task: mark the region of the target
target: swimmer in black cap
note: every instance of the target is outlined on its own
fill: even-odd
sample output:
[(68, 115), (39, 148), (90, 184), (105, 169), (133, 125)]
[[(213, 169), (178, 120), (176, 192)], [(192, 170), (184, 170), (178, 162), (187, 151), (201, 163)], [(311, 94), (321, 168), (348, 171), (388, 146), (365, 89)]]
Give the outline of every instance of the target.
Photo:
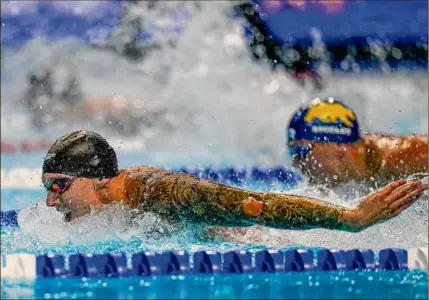
[(312, 101), (311, 105), (300, 108), (293, 116), (290, 121), (287, 132), (287, 146), (293, 161), (293, 165), (302, 171), (312, 183), (333, 185), (353, 180), (357, 182), (366, 182), (370, 184), (386, 184), (391, 181), (419, 173), (428, 173), (428, 136), (414, 136), (403, 137), (381, 134), (369, 134), (361, 135), (357, 118), (355, 112), (341, 102), (331, 98), (323, 100), (318, 98)]
[(189, 222), (199, 222), (211, 225), (235, 227), (248, 226), (256, 224), (281, 229), (307, 229), (317, 227), (336, 230), (359, 231), (371, 225), (394, 217), (413, 203), (428, 186), (420, 180), (409, 182), (401, 180), (392, 183), (383, 189), (367, 196), (357, 208), (350, 209), (307, 197), (273, 193), (252, 192), (209, 181), (199, 179), (187, 174), (170, 172), (165, 169), (147, 166), (118, 170), (116, 155), (111, 146), (97, 133), (86, 131), (78, 131), (66, 135), (57, 140), (48, 152), (43, 165), (42, 181), (48, 193), (45, 203), (63, 213), (66, 221), (71, 221), (88, 214), (93, 210), (98, 211), (106, 205), (121, 202), (130, 207), (156, 213), (168, 219), (177, 221), (184, 219)]

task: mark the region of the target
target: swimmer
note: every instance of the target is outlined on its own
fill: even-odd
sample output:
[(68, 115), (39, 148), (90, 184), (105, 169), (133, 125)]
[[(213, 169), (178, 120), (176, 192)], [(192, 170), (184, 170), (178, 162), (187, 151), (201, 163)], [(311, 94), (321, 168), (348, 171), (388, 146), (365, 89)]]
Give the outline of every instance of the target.
[(408, 183), (404, 180), (395, 181), (383, 189), (368, 195), (355, 209), (350, 209), (307, 197), (274, 193), (252, 192), (205, 180), (201, 180), (188, 174), (171, 172), (164, 169), (150, 166), (136, 167), (119, 170), (115, 151), (102, 136), (96, 133), (88, 131), (77, 131), (64, 135), (52, 145), (43, 162), (42, 182), (47, 191), (46, 205), (64, 214), (64, 221), (69, 222), (94, 212), (101, 211), (104, 206), (115, 203), (122, 203), (130, 208), (145, 212), (155, 213), (170, 221), (176, 222), (181, 220), (216, 226), (239, 227), (258, 225), (282, 229), (301, 229), (320, 228), (356, 232), (396, 216), (416, 201), (428, 186), (419, 179)]
[(159, 113), (158, 111), (145, 112), (145, 115), (137, 114), (138, 110), (133, 103), (125, 98), (118, 95), (111, 97), (96, 98), (85, 96), (81, 86), (78, 74), (71, 65), (62, 63), (54, 63), (31, 72), (28, 77), (27, 88), (22, 100), (29, 112), (34, 126), (41, 130), (50, 126), (54, 122), (68, 122), (73, 123), (89, 121), (94, 124), (98, 123), (104, 127), (112, 127), (115, 131), (119, 131), (123, 134), (136, 134), (142, 123), (146, 123), (146, 119), (156, 118)]
[(403, 137), (377, 133), (361, 134), (356, 114), (353, 110), (333, 98), (322, 100), (317, 98), (313, 100), (310, 106), (300, 108), (293, 116), (290, 121), (287, 132), (287, 146), (293, 162), (293, 166), (298, 169), (314, 184), (326, 184), (331, 187), (341, 183), (352, 181), (360, 183), (367, 183), (371, 186), (378, 184), (387, 184), (388, 182), (420, 173), (428, 173), (428, 137), (415, 135)]

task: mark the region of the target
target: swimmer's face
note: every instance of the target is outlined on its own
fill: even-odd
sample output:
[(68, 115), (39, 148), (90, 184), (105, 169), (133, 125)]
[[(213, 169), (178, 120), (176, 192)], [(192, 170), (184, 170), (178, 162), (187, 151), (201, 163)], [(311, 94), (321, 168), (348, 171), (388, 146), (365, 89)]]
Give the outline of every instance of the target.
[(64, 221), (69, 222), (88, 214), (91, 212), (91, 208), (100, 204), (100, 196), (96, 193), (93, 179), (87, 178), (74, 178), (71, 176), (63, 174), (51, 173), (46, 173), (42, 175), (42, 181), (45, 187), (48, 192), (46, 200), (47, 206), (56, 208), (56, 210), (64, 214)]
[(366, 159), (365, 146), (362, 141), (352, 144), (320, 143), (311, 142), (311, 141), (302, 140), (296, 141), (290, 144), (291, 150), (298, 146), (304, 146), (300, 156), (293, 157), (293, 166), (301, 170), (301, 172), (314, 181), (321, 184), (328, 183), (337, 183), (350, 180), (362, 181), (366, 175)]

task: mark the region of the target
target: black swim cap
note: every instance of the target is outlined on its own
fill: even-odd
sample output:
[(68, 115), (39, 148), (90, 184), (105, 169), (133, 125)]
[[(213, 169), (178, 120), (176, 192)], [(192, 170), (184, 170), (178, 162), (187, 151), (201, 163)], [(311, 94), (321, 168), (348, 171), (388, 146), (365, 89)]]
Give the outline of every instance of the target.
[(73, 132), (65, 135), (57, 140), (50, 148), (44, 160), (43, 167), (43, 173), (60, 173), (78, 177), (95, 178), (110, 178), (118, 175), (118, 165), (115, 151), (102, 136), (94, 132), (84, 130)]

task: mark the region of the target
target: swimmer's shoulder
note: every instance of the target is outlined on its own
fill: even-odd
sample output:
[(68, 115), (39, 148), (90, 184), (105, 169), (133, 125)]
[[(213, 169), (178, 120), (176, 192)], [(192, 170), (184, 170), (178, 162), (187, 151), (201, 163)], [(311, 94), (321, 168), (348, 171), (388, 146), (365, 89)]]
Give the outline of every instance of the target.
[(110, 192), (118, 196), (115, 198), (121, 199), (131, 207), (134, 208), (138, 207), (143, 201), (144, 197), (143, 192), (145, 192), (147, 183), (154, 178), (158, 178), (163, 175), (169, 172), (165, 169), (156, 167), (148, 166), (140, 166), (136, 167), (125, 168), (120, 170), (116, 180), (110, 182)]
[(149, 166), (138, 166), (134, 167), (131, 167), (120, 170), (120, 175), (130, 178), (144, 178), (149, 177), (156, 174), (166, 174), (170, 172), (166, 170), (167, 169), (157, 167)]
[(363, 135), (363, 138), (367, 144), (372, 144), (376, 146), (381, 149), (388, 150), (398, 150), (398, 148), (406, 148), (411, 146), (426, 145), (427, 147), (428, 141), (428, 135), (414, 135), (402, 136), (383, 133), (367, 133)]

